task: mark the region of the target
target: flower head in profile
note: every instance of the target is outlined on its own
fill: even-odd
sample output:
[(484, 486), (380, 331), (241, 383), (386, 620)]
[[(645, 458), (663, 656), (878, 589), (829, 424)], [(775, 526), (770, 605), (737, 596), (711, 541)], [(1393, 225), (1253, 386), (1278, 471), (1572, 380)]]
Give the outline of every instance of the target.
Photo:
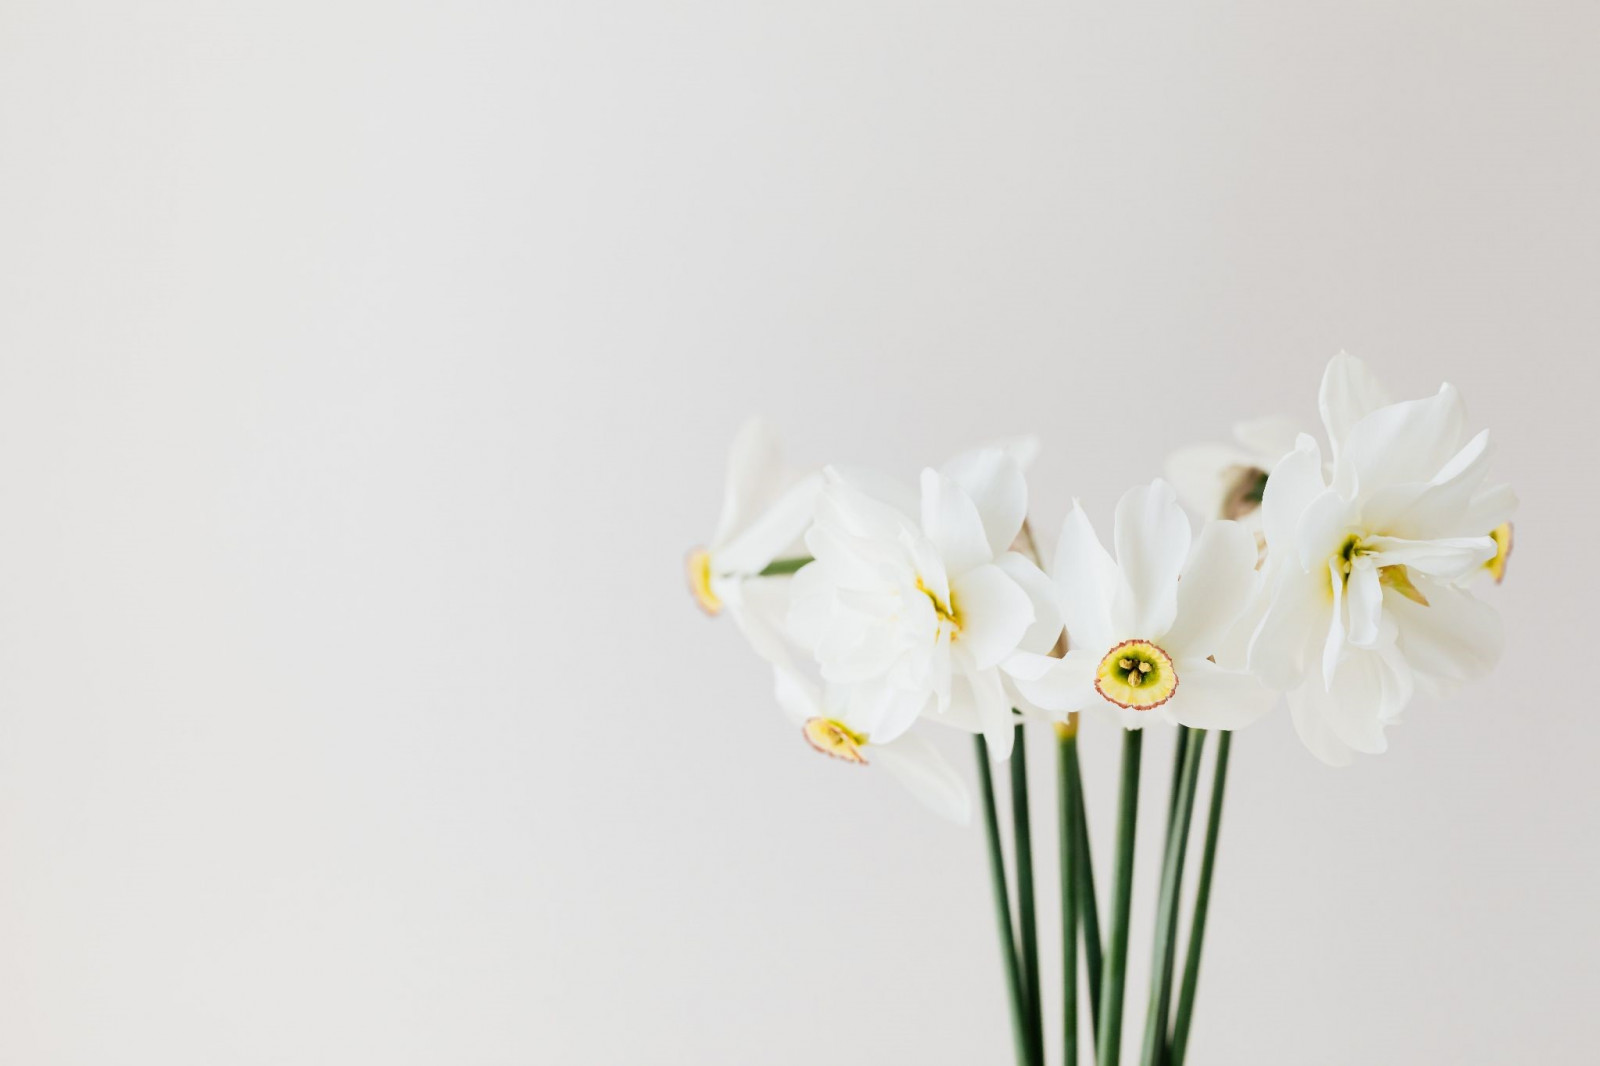
[(1027, 491), (1021, 466), (1005, 448), (988, 448), (963, 455), (941, 469), (922, 472), (919, 499), (869, 476), (830, 472), (806, 541), (815, 559), (795, 576), (788, 626), (795, 639), (815, 656), (825, 682), (839, 689), (838, 697), (854, 727), (883, 744), (895, 740), (923, 714), (985, 736), (996, 760), (1010, 756), (1014, 704), (998, 665), (1018, 649), (1048, 650), (1061, 630), (1047, 581), (1034, 563), (1009, 549), (1026, 519)]
[(803, 533), (811, 523), (822, 482), (820, 470), (797, 471), (784, 464), (775, 431), (763, 420), (751, 419), (739, 430), (730, 452), (722, 512), (710, 544), (690, 552), (686, 560), (688, 583), (695, 601), (707, 615), (729, 612), (759, 654), (770, 660), (787, 655), (781, 629), (787, 608), (788, 575), (763, 575), (776, 560), (804, 552)]
[(1363, 363), (1342, 354), (1329, 363), (1319, 402), (1332, 451), (1328, 464), (1314, 439), (1304, 435), (1272, 472), (1262, 500), (1269, 602), (1250, 649), (1250, 663), (1270, 684), (1288, 690), (1292, 716), (1303, 740), (1322, 760), (1343, 765), (1355, 752), (1378, 753), (1386, 749), (1385, 727), (1398, 719), (1419, 682), (1434, 689), (1483, 675), (1499, 657), (1501, 637), (1497, 613), (1463, 586), (1469, 580), (1503, 564), (1515, 498), (1508, 486), (1486, 483), (1490, 452), (1487, 430), (1468, 438), (1459, 392), (1447, 383), (1434, 396), (1389, 405)]
[(1299, 431), (1295, 421), (1283, 416), (1269, 416), (1235, 424), (1233, 443), (1205, 443), (1184, 447), (1170, 454), (1165, 473), (1183, 503), (1198, 515), (1239, 521), (1254, 530), (1259, 530), (1259, 508), (1270, 471), (1294, 446)]
[(1125, 493), (1116, 507), (1115, 558), (1102, 545), (1081, 507), (1075, 505), (1063, 529), (1051, 574), (1068, 635), (1068, 650), (1061, 658), (1024, 651), (1009, 657), (1004, 667), (1024, 696), (1040, 708), (1065, 713), (1100, 709), (1113, 713), (1126, 728), (1141, 728), (1155, 718), (1203, 729), (1242, 727), (1269, 710), (1276, 696), (1228, 656), (1229, 635), (1257, 592), (1256, 547), (1252, 534), (1234, 521), (1208, 522), (1191, 546), (1192, 530), (1172, 488), (1160, 480)]
[(882, 740), (854, 718), (847, 692), (837, 685), (821, 685), (800, 669), (778, 668), (775, 672), (777, 702), (799, 729), (806, 742), (815, 750), (847, 764), (881, 768), (937, 814), (963, 825), (970, 819), (970, 797), (964, 781), (933, 744), (916, 729)]

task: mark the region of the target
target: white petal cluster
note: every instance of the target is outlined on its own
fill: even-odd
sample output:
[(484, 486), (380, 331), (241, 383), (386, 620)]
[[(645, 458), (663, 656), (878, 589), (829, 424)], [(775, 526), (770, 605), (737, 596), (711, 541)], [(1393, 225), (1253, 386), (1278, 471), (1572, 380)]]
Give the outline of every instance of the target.
[[(1501, 652), (1499, 617), (1473, 589), (1485, 576), (1503, 574), (1515, 497), (1507, 486), (1488, 481), (1488, 432), (1469, 435), (1459, 393), (1447, 384), (1434, 396), (1394, 404), (1360, 361), (1340, 353), (1326, 370), (1319, 398), (1327, 448), (1280, 416), (1240, 424), (1233, 445), (1201, 445), (1174, 454), (1165, 480), (1129, 490), (1116, 507), (1110, 551), (1076, 504), (1065, 522), (1047, 576), (1032, 544), (1025, 470), (1036, 448), (1031, 439), (969, 451), (908, 485), (870, 471), (830, 467), (798, 472), (782, 464), (772, 430), (754, 421), (735, 440), (722, 518), (708, 547), (689, 556), (690, 584), (707, 613), (728, 612), (775, 673), (775, 697), (814, 748), (847, 762), (882, 766), (933, 809), (957, 821), (970, 816), (966, 786), (923, 732), (930, 723), (984, 736), (993, 759), (1008, 759), (1019, 714), (1058, 720), (1084, 711), (1133, 730), (1157, 721), (1203, 729), (1235, 730), (1263, 716), (1285, 694), (1296, 730), (1314, 754), (1333, 765), (1386, 748), (1385, 734), (1420, 689), (1434, 694), (1486, 673)], [(1180, 497), (1209, 521), (1196, 528), (1180, 507)]]
[(1354, 752), (1379, 753), (1386, 749), (1385, 728), (1397, 721), (1419, 685), (1434, 691), (1484, 675), (1499, 657), (1502, 641), (1498, 614), (1467, 587), (1501, 552), (1491, 532), (1507, 523), (1517, 502), (1508, 485), (1488, 483), (1489, 437), (1486, 429), (1469, 438), (1460, 394), (1448, 383), (1431, 397), (1391, 404), (1364, 364), (1342, 353), (1327, 367), (1319, 403), (1331, 451), (1327, 457), (1308, 434), (1273, 468), (1263, 496), (1261, 519), (1267, 546), (1267, 599), (1249, 651), (1249, 665), (1270, 685), (1286, 690), (1294, 724), (1308, 747), (1329, 764), (1346, 764)]

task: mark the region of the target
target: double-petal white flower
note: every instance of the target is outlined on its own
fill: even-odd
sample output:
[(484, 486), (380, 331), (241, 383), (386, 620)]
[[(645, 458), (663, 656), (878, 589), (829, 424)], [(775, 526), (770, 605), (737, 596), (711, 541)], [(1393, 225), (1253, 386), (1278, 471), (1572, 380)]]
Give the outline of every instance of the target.
[(1271, 708), (1276, 696), (1228, 657), (1228, 636), (1257, 593), (1256, 547), (1252, 533), (1233, 521), (1209, 521), (1191, 547), (1192, 530), (1172, 488), (1160, 480), (1124, 494), (1115, 512), (1115, 559), (1106, 551), (1080, 506), (1075, 505), (1063, 529), (1051, 573), (1068, 634), (1068, 649), (1061, 659), (1024, 650), (1008, 658), (1004, 668), (1026, 698), (1045, 710), (1068, 713), (1100, 708), (1114, 713), (1125, 728), (1141, 729), (1153, 716), (1201, 729), (1243, 727)]
[(1000, 664), (1018, 649), (1048, 651), (1062, 629), (1047, 579), (1034, 563), (1009, 548), (1023, 527), (1028, 494), (1021, 467), (1004, 448), (989, 448), (965, 454), (938, 470), (924, 470), (915, 509), (898, 490), (862, 476), (831, 471), (817, 506), (817, 520), (805, 538), (815, 560), (796, 574), (789, 617), (790, 633), (814, 655), (825, 681), (836, 688), (850, 726), (874, 743), (891, 743), (923, 715), (984, 735), (996, 761), (1010, 757), (1015, 719)]
[(1263, 497), (1262, 522), (1267, 544), (1269, 603), (1255, 633), (1248, 662), (1271, 685), (1288, 690), (1292, 717), (1304, 742), (1324, 761), (1343, 765), (1355, 752), (1378, 753), (1386, 750), (1385, 727), (1397, 720), (1419, 682), (1437, 688), (1480, 676), (1494, 665), (1502, 646), (1497, 613), (1461, 586), (1503, 557), (1500, 536), (1490, 534), (1508, 521), (1517, 501), (1507, 485), (1485, 485), (1490, 453), (1487, 430), (1466, 440), (1464, 411), (1457, 389), (1446, 384), (1432, 397), (1390, 405), (1362, 362), (1341, 354), (1327, 367), (1319, 404), (1332, 449), (1331, 472), (1315, 440), (1305, 435), (1272, 472)]

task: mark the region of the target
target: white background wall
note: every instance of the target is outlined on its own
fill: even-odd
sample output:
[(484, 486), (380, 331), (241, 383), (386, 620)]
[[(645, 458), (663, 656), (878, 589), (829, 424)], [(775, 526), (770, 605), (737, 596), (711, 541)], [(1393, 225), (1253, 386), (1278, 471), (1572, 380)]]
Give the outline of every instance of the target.
[[(1595, 550), (1600, 251), (1600, 9), (1585, 3), (1015, 4), (1009, 3), (5, 3), (0, 6), (0, 1064), (999, 1063), (1009, 1052), (979, 833), (939, 824), (883, 779), (814, 756), (770, 704), (768, 677), (728, 624), (702, 620), (682, 590), (681, 552), (711, 532), (726, 443), (747, 411), (771, 416), (803, 459), (855, 459), (910, 473), (971, 443), (1028, 428), (1044, 435), (1034, 519), (1051, 534), (1075, 494), (1103, 521), (1121, 488), (1155, 475), (1167, 450), (1266, 411), (1312, 415), (1320, 365), (1341, 346), (1370, 359), (1403, 395), (1458, 383), (1524, 499), (1503, 606), (1510, 645), (1493, 679), (1443, 706), (1417, 705), (1386, 755), (1337, 773), (1302, 752), (1281, 712), (1238, 739), (1192, 1063), (1243, 1065), (1576, 1062), (1592, 1028), (1597, 948)], [(1115, 738), (1092, 726), (1085, 737), (1097, 842), (1107, 862)], [(1146, 804), (1162, 803), (1169, 739), (1149, 742)], [(1149, 932), (1136, 930), (1133, 1028)]]

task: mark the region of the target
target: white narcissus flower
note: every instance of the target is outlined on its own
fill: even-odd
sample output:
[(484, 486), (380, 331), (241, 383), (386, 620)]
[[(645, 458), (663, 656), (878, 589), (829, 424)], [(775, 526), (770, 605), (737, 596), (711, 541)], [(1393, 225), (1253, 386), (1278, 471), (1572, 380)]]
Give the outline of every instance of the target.
[(1165, 473), (1183, 503), (1203, 518), (1217, 517), (1240, 521), (1255, 531), (1259, 529), (1259, 507), (1269, 472), (1293, 448), (1299, 430), (1294, 420), (1283, 416), (1269, 416), (1235, 424), (1234, 430), (1235, 444), (1207, 443), (1184, 447), (1169, 455)]
[(801, 729), (807, 742), (817, 751), (850, 764), (880, 766), (932, 810), (949, 820), (965, 825), (970, 819), (970, 796), (962, 778), (927, 738), (912, 730), (882, 742), (876, 739), (853, 722), (847, 693), (837, 686), (820, 686), (798, 671), (781, 667), (775, 671), (777, 703)]
[(1331, 473), (1315, 440), (1305, 435), (1272, 472), (1263, 499), (1269, 602), (1250, 647), (1250, 665), (1270, 684), (1287, 690), (1293, 719), (1304, 742), (1325, 762), (1347, 764), (1353, 752), (1380, 753), (1386, 749), (1385, 727), (1397, 720), (1419, 682), (1434, 689), (1483, 675), (1500, 656), (1501, 636), (1497, 613), (1460, 585), (1487, 567), (1503, 566), (1515, 496), (1506, 485), (1485, 486), (1490, 451), (1487, 430), (1466, 440), (1464, 410), (1458, 393), (1450, 384), (1424, 399), (1386, 405), (1364, 364), (1342, 353), (1329, 364), (1321, 390), (1321, 411), (1332, 449)]
[(1035, 564), (1009, 548), (1024, 524), (1028, 494), (1021, 467), (1005, 448), (988, 448), (964, 454), (939, 470), (924, 470), (915, 513), (893, 503), (902, 493), (832, 470), (806, 541), (815, 560), (795, 575), (789, 621), (791, 635), (814, 655), (825, 681), (839, 688), (851, 722), (874, 743), (892, 742), (922, 714), (985, 736), (996, 761), (1010, 757), (1015, 717), (999, 664), (1016, 650), (1049, 650), (1061, 629), (1047, 580)]
[(698, 605), (712, 617), (727, 609), (761, 657), (774, 661), (788, 656), (780, 626), (787, 609), (788, 575), (762, 577), (762, 572), (781, 557), (804, 555), (803, 534), (811, 522), (822, 481), (820, 470), (798, 471), (784, 465), (775, 431), (761, 419), (751, 419), (740, 429), (730, 450), (724, 500), (716, 531), (707, 547), (691, 550), (686, 561), (690, 589)]
[(1243, 727), (1270, 709), (1277, 695), (1225, 657), (1226, 637), (1258, 592), (1255, 539), (1243, 526), (1231, 521), (1207, 522), (1191, 549), (1191, 527), (1171, 487), (1160, 481), (1128, 491), (1119, 501), (1115, 521), (1116, 559), (1105, 550), (1080, 506), (1075, 505), (1064, 526), (1051, 572), (1067, 631), (1068, 649), (1061, 659), (1024, 650), (1007, 658), (1004, 668), (1030, 702), (1051, 711), (1069, 713), (1100, 708), (1113, 712), (1124, 727), (1138, 729), (1155, 717), (1200, 729)]

